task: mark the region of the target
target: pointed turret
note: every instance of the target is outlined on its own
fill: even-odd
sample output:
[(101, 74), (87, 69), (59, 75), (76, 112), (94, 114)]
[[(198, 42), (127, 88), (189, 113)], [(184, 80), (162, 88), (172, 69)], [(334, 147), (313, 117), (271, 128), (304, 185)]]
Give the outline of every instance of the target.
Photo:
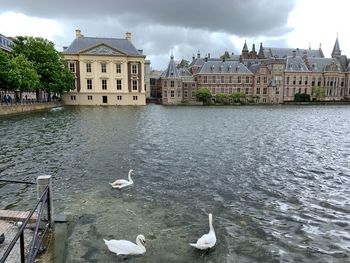
[(258, 54), (258, 58), (260, 59), (264, 59), (265, 58), (264, 53), (262, 42), (261, 41), (259, 50)]
[(247, 46), (246, 41), (245, 41), (242, 51), (242, 55), (243, 59), (248, 59), (249, 57), (249, 51)]
[(341, 52), (338, 39), (338, 34), (334, 45), (334, 47), (332, 53), (332, 57), (333, 57), (341, 55)]
[(174, 59), (173, 53), (171, 52), (170, 60), (167, 68), (163, 74), (163, 77), (168, 78), (177, 78), (179, 76), (178, 73)]

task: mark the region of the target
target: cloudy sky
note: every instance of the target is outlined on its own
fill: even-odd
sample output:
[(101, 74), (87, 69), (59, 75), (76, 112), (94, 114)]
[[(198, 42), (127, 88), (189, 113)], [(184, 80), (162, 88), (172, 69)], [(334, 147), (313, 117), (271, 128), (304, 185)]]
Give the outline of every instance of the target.
[(75, 37), (75, 29), (79, 28), (85, 36), (108, 37), (124, 38), (127, 31), (132, 32), (132, 41), (138, 49), (143, 49), (153, 69), (165, 69), (172, 49), (176, 60), (184, 58), (188, 60), (199, 50), (202, 56), (208, 53), (213, 57), (218, 57), (226, 51), (239, 55), (246, 39), (249, 50), (254, 42), (258, 48), (261, 41), (264, 46), (306, 48), (318, 49), (321, 42), (325, 56), (330, 56), (338, 32), (342, 54), (350, 56), (350, 38), (348, 28), (348, 15), (350, 4), (349, 0), (212, 0), (101, 0), (97, 1), (75, 0), (31, 0), (1, 0), (0, 11), (0, 33), (7, 36), (28, 35), (44, 37), (54, 42), (58, 50), (62, 51), (63, 46), (68, 46)]

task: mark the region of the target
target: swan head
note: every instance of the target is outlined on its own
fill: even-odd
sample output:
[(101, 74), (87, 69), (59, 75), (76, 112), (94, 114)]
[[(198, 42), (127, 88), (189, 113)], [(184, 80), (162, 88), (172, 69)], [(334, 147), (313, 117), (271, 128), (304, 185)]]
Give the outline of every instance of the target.
[(212, 213), (209, 213), (209, 221), (212, 221)]
[(133, 169), (130, 169), (129, 172), (130, 175), (133, 171)]
[(143, 245), (144, 244), (145, 245), (146, 244), (146, 240), (144, 236), (145, 235), (138, 235), (136, 239), (141, 241)]

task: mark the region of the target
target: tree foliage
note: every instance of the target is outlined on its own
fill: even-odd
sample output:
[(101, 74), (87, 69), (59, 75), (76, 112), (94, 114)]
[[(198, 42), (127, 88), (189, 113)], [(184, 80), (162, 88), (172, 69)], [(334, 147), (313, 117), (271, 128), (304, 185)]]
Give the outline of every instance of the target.
[(225, 93), (217, 93), (215, 96), (215, 101), (219, 103), (226, 103), (228, 98), (228, 95)]
[(10, 58), (7, 53), (3, 52), (5, 51), (0, 50), (0, 88), (2, 88), (9, 89), (11, 85), (10, 82), (9, 78), (8, 73), (10, 66)]
[(64, 91), (68, 91), (74, 88), (74, 75), (69, 70), (65, 62), (63, 57), (59, 52), (55, 50), (53, 43), (43, 38), (25, 37), (18, 37), (14, 40), (13, 51), (16, 56), (22, 55), (32, 62), (34, 67), (40, 78), (40, 83), (39, 87), (50, 94), (52, 92), (61, 94)]
[(187, 68), (189, 65), (189, 61), (184, 59), (182, 59), (180, 63), (177, 65), (177, 69), (182, 68)]
[(223, 60), (225, 60), (230, 59), (230, 55), (228, 51), (225, 51), (225, 53), (219, 57)]
[(310, 95), (305, 93), (296, 93), (294, 96), (294, 101), (297, 102), (310, 102)]
[(240, 103), (242, 98), (245, 98), (246, 94), (245, 96), (245, 93), (241, 92), (235, 92), (231, 94), (230, 97), (232, 98), (233, 102), (238, 103)]
[(209, 104), (210, 102), (210, 98), (211, 100), (212, 95), (210, 90), (206, 88), (200, 88), (202, 89), (198, 89), (195, 93), (196, 98), (200, 101), (201, 101), (205, 104)]
[(325, 96), (325, 89), (323, 87), (317, 86), (312, 88), (312, 93), (316, 98), (317, 102), (318, 101), (324, 100)]

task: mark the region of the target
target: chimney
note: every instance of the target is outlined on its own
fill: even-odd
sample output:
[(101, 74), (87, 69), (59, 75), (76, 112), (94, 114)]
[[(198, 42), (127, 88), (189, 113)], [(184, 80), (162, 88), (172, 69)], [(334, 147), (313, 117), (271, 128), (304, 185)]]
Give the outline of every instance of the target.
[(77, 29), (75, 30), (76, 34), (76, 38), (81, 38), (82, 37), (81, 32), (81, 30), (79, 29)]
[(292, 53), (292, 57), (295, 58), (296, 56), (296, 50), (293, 50)]
[(210, 53), (208, 53), (208, 59), (210, 59)]
[(200, 51), (198, 51), (197, 56), (197, 58), (200, 58)]
[(193, 62), (195, 59), (195, 55), (193, 53), (192, 60)]
[(143, 54), (143, 50), (142, 49), (138, 49), (138, 52), (141, 54)]
[(130, 32), (126, 32), (126, 38), (130, 43), (131, 41), (131, 33)]
[(67, 48), (68, 50), (68, 46), (63, 46), (63, 50), (64, 52)]

